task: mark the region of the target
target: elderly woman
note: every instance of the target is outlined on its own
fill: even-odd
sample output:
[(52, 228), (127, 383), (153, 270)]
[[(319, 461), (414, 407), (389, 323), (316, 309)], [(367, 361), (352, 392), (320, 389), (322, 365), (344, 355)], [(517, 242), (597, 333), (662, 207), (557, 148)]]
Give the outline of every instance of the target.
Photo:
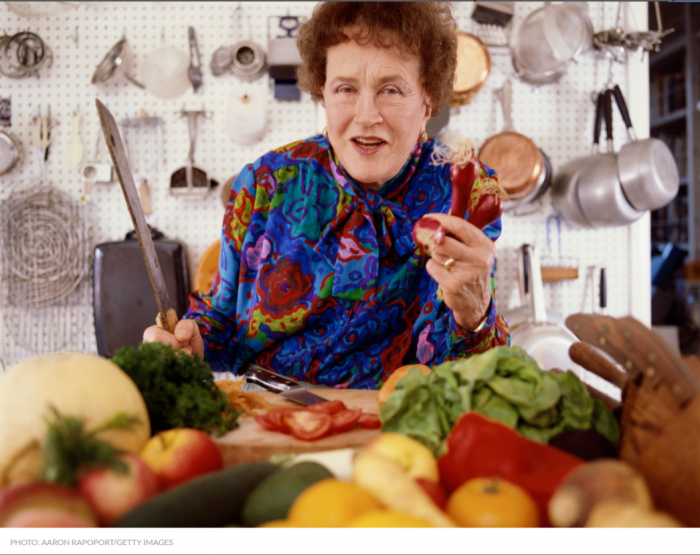
[[(447, 215), (452, 201), (449, 166), (430, 163), (437, 143), (427, 138), (425, 124), (450, 98), (456, 62), (456, 25), (448, 3), (418, 2), (321, 2), (299, 33), (298, 44), (303, 63), (299, 71), (299, 86), (326, 107), (328, 126), (324, 133), (271, 151), (243, 169), (234, 181), (223, 224), (219, 270), (210, 293), (193, 293), (189, 311), (177, 325), (174, 336), (154, 326), (144, 332), (144, 341), (162, 341), (205, 358), (214, 371), (242, 373), (251, 362), (302, 381), (345, 388), (378, 388), (400, 366), (416, 362), (432, 365), (509, 343), (507, 324), (496, 312), (493, 271), (496, 241), (501, 229), (500, 219), (482, 231), (460, 218)], [(412, 226), (427, 214), (441, 222), (449, 237), (429, 258), (413, 243)]]

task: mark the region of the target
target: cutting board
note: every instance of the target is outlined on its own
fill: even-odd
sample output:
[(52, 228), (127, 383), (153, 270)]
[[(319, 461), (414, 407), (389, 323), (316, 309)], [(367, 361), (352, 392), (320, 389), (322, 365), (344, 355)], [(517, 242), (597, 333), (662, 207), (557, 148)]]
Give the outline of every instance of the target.
[[(225, 467), (241, 463), (267, 460), (273, 455), (285, 453), (305, 453), (347, 448), (357, 448), (379, 434), (381, 430), (368, 430), (358, 428), (311, 442), (298, 440), (290, 435), (266, 430), (250, 416), (242, 415), (239, 419), (240, 427), (219, 438), (215, 438), (223, 453)], [(379, 410), (377, 402), (377, 391), (367, 390), (323, 390), (313, 392), (329, 400), (342, 400), (348, 408), (362, 409), (364, 412), (377, 414)], [(259, 392), (273, 408), (281, 407), (300, 408), (300, 405), (287, 401), (272, 392)]]

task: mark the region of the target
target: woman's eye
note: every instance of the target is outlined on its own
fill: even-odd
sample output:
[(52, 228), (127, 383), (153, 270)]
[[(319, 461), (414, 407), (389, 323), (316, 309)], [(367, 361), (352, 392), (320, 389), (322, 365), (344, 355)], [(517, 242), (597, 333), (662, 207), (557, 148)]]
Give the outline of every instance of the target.
[(397, 95), (401, 92), (396, 89), (392, 87), (393, 88), (387, 88), (382, 91), (384, 94), (391, 95)]
[(343, 86), (338, 89), (338, 92), (345, 93), (350, 93), (352, 92), (352, 88), (348, 86)]

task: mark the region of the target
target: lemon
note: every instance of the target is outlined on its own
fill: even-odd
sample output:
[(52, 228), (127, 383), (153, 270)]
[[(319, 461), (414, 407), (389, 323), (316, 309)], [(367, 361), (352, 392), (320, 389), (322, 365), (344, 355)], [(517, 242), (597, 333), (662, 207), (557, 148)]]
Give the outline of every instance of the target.
[(389, 510), (382, 509), (368, 512), (354, 519), (347, 524), (347, 527), (362, 528), (420, 528), (433, 527), (433, 525), (424, 520)]
[(298, 527), (342, 527), (352, 520), (365, 513), (379, 509), (381, 505), (368, 493), (357, 485), (332, 478), (317, 482), (302, 492), (292, 505), (288, 515), (288, 520), (293, 521)]

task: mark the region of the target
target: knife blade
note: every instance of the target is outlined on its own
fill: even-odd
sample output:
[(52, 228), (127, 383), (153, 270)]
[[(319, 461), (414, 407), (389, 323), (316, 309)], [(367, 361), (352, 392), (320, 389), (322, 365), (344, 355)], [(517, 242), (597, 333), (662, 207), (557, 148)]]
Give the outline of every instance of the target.
[(271, 371), (254, 364), (249, 365), (245, 375), (247, 383), (254, 383), (259, 385), (270, 391), (278, 394), (282, 397), (292, 402), (306, 406), (326, 402), (328, 402), (328, 400), (313, 393), (302, 387), (298, 381)]
[(178, 320), (174, 309), (170, 307), (169, 297), (157, 255), (134, 182), (125, 149), (121, 139), (119, 128), (112, 114), (100, 100), (96, 98), (96, 104), (102, 130), (104, 134), (106, 143), (123, 192), (141, 250), (159, 311), (158, 318), (158, 326), (172, 333)]

